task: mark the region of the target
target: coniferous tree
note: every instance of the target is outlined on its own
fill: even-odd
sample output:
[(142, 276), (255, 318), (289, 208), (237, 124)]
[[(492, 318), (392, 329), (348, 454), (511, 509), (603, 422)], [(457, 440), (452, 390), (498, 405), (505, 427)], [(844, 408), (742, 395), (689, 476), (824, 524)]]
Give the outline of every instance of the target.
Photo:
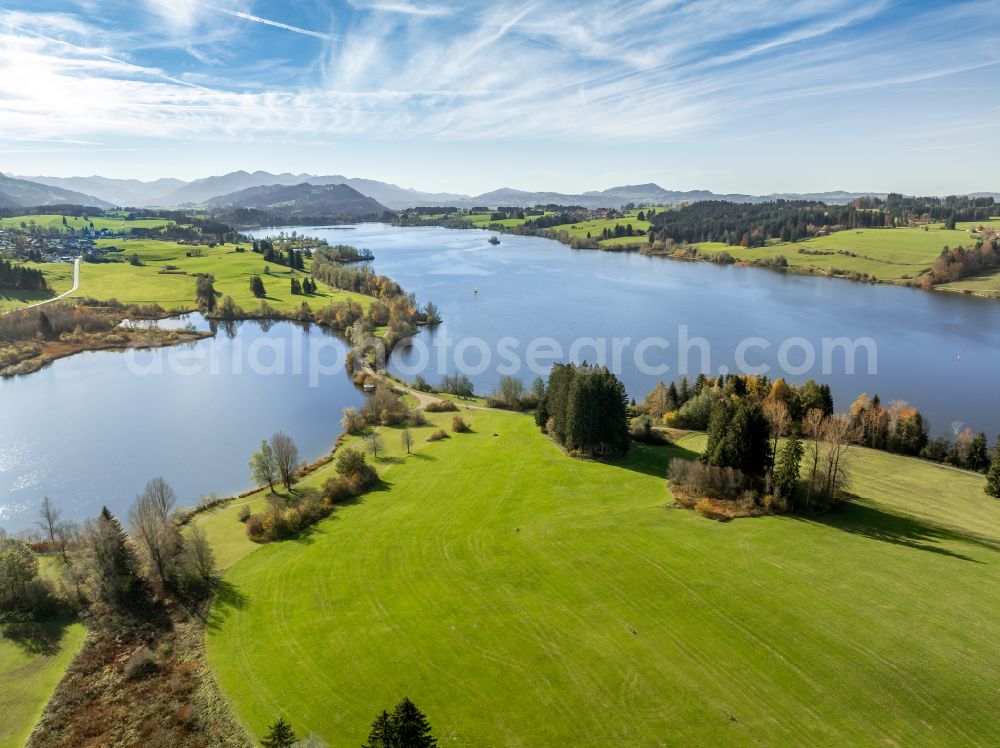
[(968, 469), (978, 472), (984, 471), (989, 466), (989, 458), (985, 433), (980, 432), (973, 440), (970, 445), (967, 461), (967, 465)]
[(744, 400), (735, 405), (729, 400), (724, 398), (713, 403), (708, 432), (708, 443), (702, 457), (703, 462), (719, 467), (731, 467), (750, 475), (763, 475), (770, 469), (773, 459), (770, 437), (770, 428), (759, 403)]
[(128, 542), (128, 538), (120, 522), (107, 507), (103, 507), (96, 521), (88, 524), (85, 542), (88, 562), (93, 572), (93, 577), (96, 583), (98, 596), (105, 601), (116, 604), (124, 604), (131, 600), (135, 592), (138, 581), (139, 562)]
[(794, 494), (800, 471), (800, 463), (805, 449), (796, 435), (792, 434), (786, 441), (779, 453), (774, 472), (774, 486), (775, 494), (790, 499)]
[(370, 732), (366, 743), (362, 748), (392, 748), (395, 744), (395, 732), (392, 718), (387, 711), (383, 710), (372, 723)]
[(294, 732), (291, 727), (283, 718), (280, 718), (272, 724), (264, 738), (262, 738), (261, 743), (264, 748), (290, 748), (296, 741), (296, 737)]
[(426, 717), (409, 698), (404, 698), (396, 707), (392, 716), (392, 720), (396, 739), (394, 745), (400, 748), (433, 748), (437, 745), (437, 741), (432, 735), (430, 725)]
[(984, 491), (989, 495), (995, 498), (1000, 498), (1000, 437), (998, 437), (996, 445), (994, 447), (992, 461), (991, 465), (987, 474), (987, 482)]
[(250, 289), (253, 295), (258, 298), (264, 298), (266, 295), (266, 290), (263, 282), (259, 275), (252, 275), (250, 281)]

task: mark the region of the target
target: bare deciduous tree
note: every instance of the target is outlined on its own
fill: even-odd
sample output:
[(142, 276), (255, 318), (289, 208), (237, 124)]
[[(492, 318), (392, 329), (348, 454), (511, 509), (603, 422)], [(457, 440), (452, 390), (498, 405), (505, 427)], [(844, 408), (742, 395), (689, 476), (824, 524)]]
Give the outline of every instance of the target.
[(48, 496), (43, 496), (39, 514), (41, 519), (35, 523), (47, 535), (48, 541), (55, 546), (56, 540), (56, 535), (61, 512), (55, 506)]
[(150, 568), (162, 582), (167, 583), (173, 580), (176, 572), (176, 562), (182, 548), (181, 537), (171, 518), (171, 513), (176, 502), (176, 495), (170, 485), (162, 477), (150, 480), (142, 494), (138, 496), (129, 513), (133, 539), (140, 545)]
[(762, 408), (764, 416), (767, 421), (771, 431), (772, 441), (772, 455), (778, 455), (778, 444), (781, 437), (788, 433), (791, 423), (791, 418), (788, 407), (783, 401), (772, 398), (764, 400)]
[(272, 494), (274, 489), (274, 483), (278, 476), (273, 450), (266, 440), (262, 440), (258, 451), (252, 453), (250, 461), (251, 475), (255, 484), (261, 487), (267, 483)]
[(410, 431), (404, 428), (401, 433), (401, 443), (407, 454), (411, 454), (411, 449), (413, 442), (413, 437)]
[(383, 442), (381, 437), (377, 432), (373, 432), (366, 437), (366, 447), (369, 453), (377, 460), (379, 452), (383, 449)]
[(286, 490), (291, 489), (294, 474), (298, 466), (299, 458), (298, 449), (291, 437), (283, 432), (276, 432), (271, 439), (271, 449), (273, 454), (274, 462)]
[(214, 582), (215, 570), (215, 559), (213, 550), (203, 529), (198, 524), (191, 527), (185, 542), (185, 550), (187, 558), (192, 570), (206, 582)]

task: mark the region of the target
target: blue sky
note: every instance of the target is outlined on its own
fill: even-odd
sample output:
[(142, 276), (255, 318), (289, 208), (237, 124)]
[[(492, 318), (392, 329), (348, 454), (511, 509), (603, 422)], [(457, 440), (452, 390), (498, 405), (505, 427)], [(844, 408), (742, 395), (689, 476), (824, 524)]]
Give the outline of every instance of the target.
[(761, 193), (837, 189), (945, 193), (1000, 189), (1000, 1), (922, 2), (899, 0), (583, 0), (579, 2), (461, 2), (457, 0), (375, 0), (276, 2), (260, 0), (0, 0), (0, 170), (6, 173), (194, 178), (242, 168), (363, 176), (428, 190), (475, 193), (502, 186), (573, 192), (652, 180), (668, 188)]

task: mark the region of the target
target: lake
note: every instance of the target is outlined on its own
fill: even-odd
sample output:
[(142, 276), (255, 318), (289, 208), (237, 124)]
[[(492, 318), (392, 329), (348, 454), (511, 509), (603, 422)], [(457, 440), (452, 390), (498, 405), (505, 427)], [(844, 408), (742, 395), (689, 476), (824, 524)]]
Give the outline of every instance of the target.
[[(1000, 430), (1000, 399), (994, 394), (1000, 363), (1000, 304), (993, 301), (897, 287), (856, 284), (841, 280), (570, 248), (546, 239), (501, 235), (499, 246), (489, 245), (490, 232), (364, 224), (348, 228), (283, 228), (373, 250), (373, 268), (396, 279), (422, 303), (434, 301), (445, 323), (415, 336), (412, 346), (395, 352), (389, 368), (409, 380), (419, 372), (433, 384), (445, 373), (466, 372), (481, 393), (490, 393), (502, 373), (515, 373), (527, 383), (559, 358), (608, 362), (620, 374), (631, 395), (640, 400), (661, 377), (669, 382), (685, 368), (689, 375), (767, 366), (769, 376), (801, 381), (811, 377), (831, 384), (838, 409), (846, 409), (860, 391), (910, 402), (929, 417), (934, 434), (949, 432), (956, 421), (993, 435)], [(149, 478), (163, 474), (188, 506), (212, 490), (225, 494), (249, 488), (247, 459), (260, 440), (281, 429), (294, 436), (305, 459), (313, 460), (329, 449), (338, 434), (341, 408), (361, 403), (362, 396), (335, 364), (343, 360), (344, 343), (317, 329), (279, 322), (266, 331), (251, 321), (180, 350), (132, 353), (96, 351), (61, 360), (33, 375), (0, 381), (0, 526), (15, 531), (31, 525), (41, 495), (49, 495), (72, 519), (95, 515), (103, 502), (122, 514)], [(842, 338), (858, 343), (854, 373), (848, 373), (843, 347), (828, 346), (829, 367), (823, 365), (824, 342)], [(274, 360), (307, 360), (310, 346), (319, 346), (325, 374), (316, 377), (315, 366), (272, 365)], [(245, 365), (255, 355), (258, 366)]]
[[(296, 440), (303, 458), (313, 461), (331, 448), (338, 434), (342, 407), (362, 404), (363, 396), (344, 373), (322, 377), (312, 387), (307, 366), (293, 366), (298, 351), (316, 350), (320, 361), (331, 370), (343, 361), (347, 345), (313, 325), (307, 329), (291, 323), (241, 322), (195, 343), (152, 351), (93, 351), (58, 360), (36, 373), (0, 381), (0, 526), (11, 531), (31, 526), (41, 497), (48, 494), (67, 518), (79, 520), (96, 515), (104, 503), (121, 516), (150, 478), (161, 475), (176, 489), (182, 505), (191, 506), (212, 490), (224, 495), (243, 491), (250, 486), (248, 459), (261, 440), (282, 429)], [(207, 327), (200, 315), (190, 315), (195, 327)]]
[[(954, 421), (994, 435), (1000, 430), (1000, 398), (995, 395), (1000, 366), (1000, 304), (993, 300), (893, 286), (853, 283), (846, 280), (620, 253), (573, 249), (548, 239), (500, 235), (500, 245), (489, 245), (490, 231), (400, 227), (366, 223), (349, 229), (286, 228), (337, 242), (370, 248), (375, 254), (372, 268), (397, 280), (421, 302), (434, 301), (445, 323), (416, 337), (415, 342), (430, 352), (423, 367), (419, 351), (398, 351), (389, 367), (410, 379), (419, 370), (432, 383), (457, 370), (454, 353), (460, 341), (479, 338), (491, 352), (491, 366), (475, 371), (483, 345), (468, 343), (463, 354), (478, 392), (489, 393), (499, 380), (498, 367), (507, 363), (497, 343), (505, 338), (516, 338), (521, 375), (527, 384), (537, 373), (526, 368), (528, 342), (551, 337), (568, 356), (573, 342), (586, 335), (607, 342), (607, 363), (612, 364), (613, 340), (631, 338), (615, 368), (633, 397), (640, 399), (661, 379), (676, 379), (684, 362), (690, 376), (744, 370), (737, 357), (741, 342), (749, 341), (743, 363), (769, 367), (768, 375), (799, 382), (811, 377), (831, 385), (838, 408), (846, 411), (858, 393), (879, 394), (884, 401), (906, 400), (928, 416), (933, 433), (950, 432)], [(840, 338), (873, 343), (875, 373), (869, 373), (868, 347), (857, 348), (854, 373), (848, 373), (842, 347), (830, 346), (830, 367), (823, 371), (823, 341)], [(684, 338), (706, 340), (708, 359), (691, 343), (688, 357), (679, 356)], [(595, 349), (583, 342), (575, 359), (598, 360)], [(651, 366), (636, 365), (635, 350), (642, 340), (649, 342), (640, 359)], [(670, 365), (669, 372), (649, 372), (655, 366)], [(806, 367), (809, 348), (815, 355), (815, 364)], [(444, 341), (450, 341), (446, 355), (439, 355)]]

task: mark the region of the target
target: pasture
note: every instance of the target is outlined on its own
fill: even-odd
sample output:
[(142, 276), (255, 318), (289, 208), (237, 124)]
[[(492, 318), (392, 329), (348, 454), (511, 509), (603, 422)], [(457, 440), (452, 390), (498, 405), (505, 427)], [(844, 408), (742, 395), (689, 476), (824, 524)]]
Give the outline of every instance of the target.
[[(254, 548), (250, 543), (235, 553), (207, 630), (209, 660), (238, 715), (256, 735), (281, 715), (302, 735), (316, 733), (336, 746), (360, 744), (378, 710), (407, 694), (427, 713), (443, 745), (840, 744), (994, 744), (1000, 741), (1000, 614), (1000, 503), (983, 496), (981, 477), (932, 464), (854, 449), (853, 502), (823, 516), (759, 518), (720, 524), (674, 508), (662, 474), (671, 455), (694, 456), (704, 436), (685, 436), (676, 447), (639, 447), (618, 464), (570, 460), (538, 431), (529, 417), (503, 412), (469, 411), (473, 432), (431, 444), (419, 439), (418, 455), (388, 454), (379, 465), (383, 486), (337, 511), (299, 539)], [(203, 519), (214, 543), (222, 526), (242, 533), (232, 508)], [(393, 429), (383, 429), (387, 447), (397, 441)]]
[(34, 227), (44, 230), (54, 230), (64, 233), (70, 230), (81, 232), (93, 226), (94, 230), (128, 231), (134, 228), (150, 229), (172, 224), (170, 220), (159, 218), (152, 218), (128, 220), (124, 215), (114, 215), (87, 217), (64, 216), (59, 214), (43, 214), (41, 215), (27, 215), (4, 218), (0, 218), (0, 228), (30, 230)]
[[(782, 254), (787, 260), (790, 267), (825, 272), (832, 268), (849, 272), (866, 273), (880, 280), (897, 281), (915, 278), (928, 269), (941, 252), (944, 246), (973, 246), (979, 235), (966, 230), (947, 230), (940, 228), (895, 228), (891, 229), (850, 229), (794, 243), (776, 242), (766, 247), (744, 248), (716, 243), (701, 243), (696, 245), (703, 253), (712, 254), (725, 250), (739, 261), (770, 259)], [(1000, 288), (1000, 276), (992, 281), (993, 287)], [(808, 254), (819, 251), (826, 254)]]
[[(81, 280), (78, 295), (105, 300), (114, 298), (123, 303), (149, 304), (156, 303), (167, 309), (195, 309), (195, 274), (210, 273), (215, 277), (215, 290), (223, 295), (230, 295), (243, 309), (252, 309), (260, 303), (250, 291), (250, 275), (259, 274), (265, 285), (267, 303), (282, 311), (296, 311), (305, 300), (315, 309), (337, 301), (354, 300), (366, 307), (372, 302), (369, 297), (320, 285), (315, 295), (292, 295), (290, 289), (291, 277), (303, 279), (308, 273), (301, 271), (293, 271), (284, 266), (265, 262), (262, 256), (251, 251), (248, 245), (242, 245), (243, 252), (237, 252), (234, 244), (195, 247), (156, 240), (114, 240), (98, 240), (98, 246), (109, 246), (122, 250), (111, 255), (123, 261), (104, 263), (81, 263)], [(133, 254), (138, 255), (141, 265), (135, 266), (128, 261)], [(189, 257), (188, 252), (199, 255)]]
[(24, 262), (25, 266), (42, 270), (51, 289), (50, 291), (23, 291), (6, 288), (0, 288), (0, 313), (19, 308), (40, 301), (52, 298), (69, 290), (73, 284), (73, 263), (46, 263)]
[(57, 620), (40, 624), (8, 625), (0, 628), (0, 748), (19, 748), (23, 745), (65, 670), (83, 643), (85, 630), (82, 624), (76, 623), (67, 625)]

